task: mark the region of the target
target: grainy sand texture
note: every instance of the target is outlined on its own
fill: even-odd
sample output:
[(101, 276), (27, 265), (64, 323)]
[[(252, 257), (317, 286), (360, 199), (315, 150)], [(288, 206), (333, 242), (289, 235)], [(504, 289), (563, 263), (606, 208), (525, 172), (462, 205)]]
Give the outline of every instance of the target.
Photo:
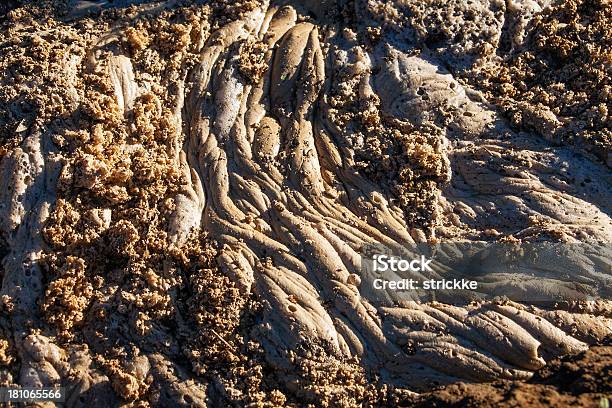
[[(576, 406), (609, 406), (612, 359), (612, 251), (600, 250), (612, 241), (612, 83), (612, 3), (608, 0), (493, 0), (155, 1), (15, 0), (0, 3), (0, 387), (65, 387), (65, 407), (183, 407)], [(389, 248), (455, 242), (522, 244), (549, 242), (579, 245), (582, 256), (562, 255), (553, 261), (567, 266), (561, 278), (548, 273), (545, 280), (497, 272), (486, 282), (505, 285), (496, 297), (447, 300), (394, 299), (382, 304), (367, 293), (361, 267), (364, 246), (381, 245)], [(544, 294), (567, 293), (576, 281), (601, 289), (595, 299), (553, 302), (528, 301)], [(553, 259), (539, 257), (532, 266), (546, 272)], [(502, 296), (520, 292), (522, 301)]]

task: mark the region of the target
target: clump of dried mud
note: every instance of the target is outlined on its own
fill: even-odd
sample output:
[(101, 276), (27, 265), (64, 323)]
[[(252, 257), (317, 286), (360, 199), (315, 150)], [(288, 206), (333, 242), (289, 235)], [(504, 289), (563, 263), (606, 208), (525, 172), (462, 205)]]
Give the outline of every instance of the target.
[[(499, 236), (514, 223), (504, 220), (490, 228), (480, 224), (486, 201), (452, 206), (451, 177), (468, 180), (473, 169), (489, 166), (519, 173), (513, 161), (532, 169), (532, 157), (504, 157), (500, 147), (465, 146), (475, 135), (490, 134), (489, 112), (460, 91), (459, 82), (427, 60), (433, 55), (447, 62), (449, 71), (509, 117), (515, 127), (593, 153), (599, 160), (610, 161), (609, 83), (610, 39), (596, 36), (609, 28), (610, 6), (605, 2), (571, 1), (540, 12), (530, 23), (523, 45), (507, 45), (506, 55), (495, 55), (498, 39), (479, 24), (503, 15), (501, 4), (459, 15), (468, 26), (443, 24), (458, 11), (442, 8), (441, 2), (375, 2), (360, 15), (352, 1), (321, 10), (319, 5), (278, 6), (258, 1), (219, 1), (166, 8), (155, 3), (94, 12), (99, 16), (73, 16), (69, 5), (34, 2), (2, 5), (0, 112), (0, 159), (7, 188), (2, 204), (0, 330), (0, 386), (67, 386), (68, 405), (197, 406), (231, 404), (237, 406), (465, 406), (590, 403), (609, 393), (610, 347), (594, 347), (575, 358), (548, 359), (564, 352), (578, 352), (610, 335), (608, 303), (594, 310), (551, 311), (512, 304), (473, 304), (464, 309), (441, 305), (378, 309), (360, 295), (354, 267), (356, 249), (369, 239), (390, 242), (434, 241), (437, 237)], [(563, 238), (577, 238), (572, 222), (552, 210), (524, 220), (522, 207), (515, 221), (536, 235), (547, 228)], [(474, 380), (509, 379), (489, 385), (462, 383), (419, 396), (412, 392), (466, 379)], [(491, 345), (480, 320), (501, 322), (496, 333), (510, 351)], [(394, 85), (406, 72), (417, 78), (404, 89)], [(605, 219), (592, 227), (605, 238), (609, 227)], [(512, 381), (537, 373), (528, 383)], [(439, 95), (454, 94), (452, 104)], [(420, 47), (402, 49), (409, 42)]]

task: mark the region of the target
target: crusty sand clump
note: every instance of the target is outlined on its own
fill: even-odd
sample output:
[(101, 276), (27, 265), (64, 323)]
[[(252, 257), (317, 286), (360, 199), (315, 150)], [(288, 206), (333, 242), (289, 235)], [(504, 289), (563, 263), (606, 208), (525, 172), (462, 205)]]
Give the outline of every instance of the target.
[[(354, 159), (354, 166), (378, 185), (384, 186), (395, 198), (404, 212), (405, 221), (412, 227), (433, 231), (439, 220), (437, 197), (440, 186), (448, 180), (448, 161), (445, 157), (442, 131), (431, 123), (417, 126), (385, 116), (381, 111), (379, 98), (373, 93), (365, 97), (360, 95), (362, 76), (348, 70), (336, 73), (337, 82), (329, 94), (324, 96), (329, 105), (328, 111), (331, 122), (339, 129), (348, 129), (350, 133), (349, 146), (355, 150)], [(369, 46), (370, 39), (366, 36), (361, 39)], [(357, 36), (348, 30), (350, 36)]]
[[(69, 118), (71, 112), (76, 108), (74, 96), (71, 92), (70, 79), (65, 77), (63, 69), (71, 63), (71, 55), (77, 57), (83, 55), (88, 36), (83, 28), (69, 27), (59, 30), (52, 19), (37, 19), (37, 15), (29, 12), (25, 9), (16, 9), (6, 15), (6, 36), (3, 41), (3, 85), (0, 91), (0, 157), (6, 155), (8, 151), (18, 145), (29, 130), (43, 126), (53, 127), (55, 121)], [(46, 92), (31, 92), (38, 87), (44, 87)], [(47, 32), (42, 37), (39, 32)]]
[(452, 65), (466, 69), (478, 60), (494, 52), (498, 43), (497, 33), (501, 26), (506, 6), (505, 2), (497, 0), (469, 3), (462, 0), (407, 0), (394, 2), (378, 1), (372, 2), (370, 10), (376, 22), (386, 30), (396, 32), (408, 46), (416, 44), (423, 48), (427, 48), (442, 56), (443, 60)]
[(255, 84), (260, 81), (268, 67), (267, 62), (265, 59), (265, 53), (267, 49), (266, 45), (261, 42), (257, 42), (252, 39), (248, 39), (242, 43), (240, 47), (240, 59), (239, 68), (244, 77), (247, 81)]
[(439, 185), (447, 181), (448, 163), (444, 158), (444, 153), (438, 128), (432, 127), (421, 131), (412, 129), (377, 129), (365, 137), (365, 146), (357, 155), (358, 159), (357, 166), (363, 168), (365, 173), (375, 181), (389, 185), (391, 190), (397, 198), (400, 206), (404, 211), (406, 222), (413, 226), (425, 228), (431, 230), (438, 224), (439, 210), (437, 203), (439, 191)]
[(13, 361), (13, 357), (10, 352), (10, 344), (7, 340), (3, 339), (0, 339), (0, 366), (9, 366)]
[(612, 143), (612, 120), (609, 112), (612, 88), (610, 70), (612, 62), (612, 40), (608, 34), (612, 28), (612, 6), (608, 0), (573, 0), (559, 2), (535, 17), (530, 23), (523, 46), (511, 53), (494, 59), (473, 71), (466, 77), (474, 87), (484, 89), (488, 100), (499, 105), (515, 126), (528, 131), (536, 131), (545, 138), (561, 144), (571, 145), (595, 155), (610, 166), (612, 159), (609, 155), (609, 147)]

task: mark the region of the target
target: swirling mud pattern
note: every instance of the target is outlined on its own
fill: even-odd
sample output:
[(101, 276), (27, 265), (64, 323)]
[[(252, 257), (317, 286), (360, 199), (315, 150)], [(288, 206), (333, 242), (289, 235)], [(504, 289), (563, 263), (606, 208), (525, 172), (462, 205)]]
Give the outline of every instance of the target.
[[(595, 405), (610, 395), (612, 304), (604, 295), (596, 300), (552, 303), (520, 302), (502, 297), (457, 302), (405, 300), (384, 304), (371, 297), (361, 273), (363, 248), (375, 244), (390, 248), (449, 242), (523, 243), (549, 241), (583, 245), (584, 251), (612, 240), (610, 83), (612, 6), (608, 0), (340, 1), (73, 1), (10, 1), (0, 6), (0, 327), (0, 387), (65, 387), (65, 407), (158, 406), (372, 406), (474, 404), (469, 406)], [(516, 278), (506, 283), (507, 293), (519, 291), (527, 297), (559, 290), (556, 280), (528, 281)], [(579, 279), (609, 288), (612, 277), (609, 252), (596, 258), (598, 271)]]

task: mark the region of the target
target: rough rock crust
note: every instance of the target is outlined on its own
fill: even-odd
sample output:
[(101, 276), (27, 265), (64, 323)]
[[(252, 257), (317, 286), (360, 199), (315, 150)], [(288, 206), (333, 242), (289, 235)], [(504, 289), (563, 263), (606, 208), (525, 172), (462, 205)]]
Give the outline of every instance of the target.
[[(612, 312), (609, 300), (545, 307), (502, 300), (459, 305), (411, 302), (384, 308), (359, 293), (359, 252), (365, 244), (403, 245), (444, 240), (610, 242), (609, 116), (609, 38), (598, 38), (590, 27), (608, 28), (610, 6), (604, 1), (573, 1), (549, 7), (546, 1), (471, 1), (358, 1), (318, 2), (218, 1), (194, 4), (141, 2), (137, 5), (81, 2), (41, 2), (13, 9), (2, 17), (0, 107), (0, 253), (2, 257), (0, 304), (0, 385), (67, 386), (68, 405), (201, 406), (208, 404), (357, 406), (417, 402), (414, 392), (460, 381), (527, 380), (559, 355), (580, 353), (611, 336)], [(553, 92), (572, 88), (572, 110), (558, 108), (567, 101)], [(582, 133), (573, 141), (565, 136), (577, 125)], [(609, 353), (603, 351), (602, 366), (609, 367)]]

